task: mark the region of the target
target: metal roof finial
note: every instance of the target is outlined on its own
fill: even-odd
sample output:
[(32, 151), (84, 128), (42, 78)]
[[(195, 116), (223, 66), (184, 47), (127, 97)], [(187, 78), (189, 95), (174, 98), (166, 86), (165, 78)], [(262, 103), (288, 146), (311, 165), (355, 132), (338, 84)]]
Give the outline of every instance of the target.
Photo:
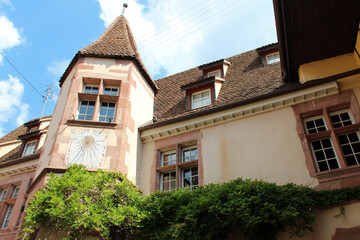
[(123, 4), (123, 9), (121, 15), (122, 16), (124, 16), (125, 12), (125, 10), (128, 6), (128, 4), (126, 3)]

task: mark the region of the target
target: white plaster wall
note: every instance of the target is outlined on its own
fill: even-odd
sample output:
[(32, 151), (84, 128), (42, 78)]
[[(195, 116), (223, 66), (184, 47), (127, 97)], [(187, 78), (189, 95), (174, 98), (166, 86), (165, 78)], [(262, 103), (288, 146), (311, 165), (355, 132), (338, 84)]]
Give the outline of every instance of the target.
[(44, 121), (45, 120), (41, 120), (39, 128), (39, 130), (45, 129), (46, 127), (50, 125), (51, 119), (50, 117), (49, 119)]
[(67, 99), (71, 84), (71, 79), (72, 79), (77, 68), (74, 68), (64, 82), (61, 89), (60, 95), (59, 95), (51, 121), (44, 144), (44, 148), (41, 155), (39, 160), (39, 164), (36, 171), (35, 176), (36, 178), (40, 174), (42, 170), (49, 165), (51, 154), (52, 149), (57, 137), (60, 122), (62, 118), (63, 112), (66, 106)]
[(38, 150), (40, 148), (43, 147), (44, 144), (46, 139), (47, 134), (42, 134), (40, 138), (39, 143), (37, 147)]
[(149, 143), (142, 144), (140, 160), (139, 160), (137, 168), (137, 186), (141, 189), (142, 193), (146, 195), (150, 194), (150, 189), (151, 173), (153, 170), (153, 162), (155, 147), (155, 143), (153, 142), (147, 142)]
[(290, 182), (312, 186), (317, 185), (317, 181), (310, 177), (305, 164), (305, 159), (299, 138), (296, 131), (296, 124), (294, 115), (291, 108), (286, 108), (279, 110), (270, 112), (204, 129), (202, 131), (202, 150), (204, 173), (204, 184), (215, 182), (225, 182), (240, 177), (254, 179), (259, 179), (280, 184), (285, 184)]
[(132, 74), (133, 80), (134, 78), (137, 87), (131, 86), (130, 94), (131, 112), (131, 117), (135, 120), (134, 132), (132, 132), (128, 129), (126, 129), (126, 133), (128, 137), (128, 142), (130, 145), (130, 150), (126, 153), (125, 162), (128, 167), (128, 178), (136, 184), (137, 172), (137, 166), (138, 160), (140, 156), (138, 156), (139, 151), (142, 145), (138, 144), (139, 138), (138, 126), (139, 127), (153, 118), (153, 111), (154, 101), (153, 97), (150, 93), (154, 94), (145, 80), (140, 74), (135, 65), (134, 66), (135, 70)]
[(4, 143), (6, 144), (1, 144), (0, 147), (0, 157), (2, 157), (3, 156), (17, 147), (21, 145), (21, 141), (17, 141), (15, 142), (14, 142), (10, 144)]
[[(296, 240), (330, 240), (334, 235), (337, 228), (349, 228), (356, 227), (360, 225), (360, 203), (354, 203), (349, 205), (344, 206), (345, 210), (345, 215), (341, 215), (337, 217), (333, 217), (341, 212), (338, 206), (330, 209), (322, 210), (315, 210), (315, 216), (316, 220), (315, 224), (312, 225), (314, 232), (308, 232), (304, 238), (293, 237), (291, 239)], [(288, 234), (283, 232), (278, 239), (283, 240), (290, 239)]]

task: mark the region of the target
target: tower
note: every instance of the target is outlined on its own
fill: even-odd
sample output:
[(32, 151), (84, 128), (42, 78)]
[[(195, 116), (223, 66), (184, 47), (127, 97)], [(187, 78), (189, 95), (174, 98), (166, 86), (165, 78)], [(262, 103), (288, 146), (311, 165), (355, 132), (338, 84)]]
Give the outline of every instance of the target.
[(154, 96), (157, 90), (156, 86), (143, 64), (127, 19), (122, 15), (117, 18), (97, 40), (88, 46), (80, 50), (74, 57), (60, 80), (61, 91), (56, 105), (48, 133), (31, 188), (32, 193), (45, 184), (47, 173), (54, 172), (62, 173), (70, 164), (83, 164), (90, 170), (102, 169), (112, 171), (120, 171), (128, 176), (130, 180), (135, 181), (139, 143), (138, 128), (153, 118), (153, 110)]

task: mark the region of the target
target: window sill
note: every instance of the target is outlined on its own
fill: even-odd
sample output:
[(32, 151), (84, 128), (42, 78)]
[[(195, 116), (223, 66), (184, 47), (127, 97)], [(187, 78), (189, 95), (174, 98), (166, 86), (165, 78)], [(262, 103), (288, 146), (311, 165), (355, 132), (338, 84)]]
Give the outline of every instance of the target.
[(171, 165), (160, 167), (156, 169), (159, 173), (163, 173), (173, 171), (177, 170), (176, 169), (176, 164), (173, 164)]
[(114, 128), (118, 125), (116, 123), (110, 122), (105, 122), (95, 121), (83, 120), (71, 119), (66, 122), (66, 125), (72, 126), (93, 127), (103, 128), (105, 127), (110, 128)]
[(79, 92), (78, 95), (80, 100), (96, 100), (98, 95), (98, 94), (82, 93)]
[(318, 180), (320, 184), (325, 183), (342, 180), (360, 176), (360, 169), (359, 165), (355, 165), (357, 166), (354, 166), (343, 168), (332, 170), (324, 172), (318, 173), (315, 175)]
[(101, 101), (112, 102), (117, 102), (119, 97), (118, 95), (114, 96), (115, 95), (100, 95), (100, 97)]
[(198, 164), (198, 160), (193, 160), (191, 161), (183, 162), (178, 164), (178, 166), (180, 166), (182, 168), (197, 166)]

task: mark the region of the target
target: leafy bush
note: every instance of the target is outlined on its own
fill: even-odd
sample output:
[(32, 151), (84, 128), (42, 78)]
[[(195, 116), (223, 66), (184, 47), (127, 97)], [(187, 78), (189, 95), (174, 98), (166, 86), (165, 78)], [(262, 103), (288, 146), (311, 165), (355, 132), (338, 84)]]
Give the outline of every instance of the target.
[(35, 232), (35, 228), (54, 226), (57, 230), (69, 233), (69, 239), (76, 239), (82, 234), (95, 235), (107, 239), (110, 237), (110, 230), (119, 232), (123, 239), (130, 239), (135, 233), (144, 216), (138, 206), (144, 200), (138, 189), (128, 180), (119, 173), (104, 172), (100, 170), (96, 172), (88, 172), (83, 166), (77, 165), (72, 165), (62, 177), (57, 177), (52, 173), (44, 189), (37, 192), (27, 207), (24, 228), (22, 232), (24, 239), (28, 239), (31, 233)]
[[(105, 239), (190, 239), (194, 240), (211, 239), (228, 239), (228, 233), (234, 232), (236, 228), (241, 231), (245, 238), (253, 240), (274, 240), (280, 232), (288, 230), (290, 234), (302, 237), (308, 231), (312, 231), (311, 225), (315, 222), (313, 209), (327, 207), (333, 204), (337, 204), (345, 200), (360, 199), (360, 187), (348, 188), (337, 190), (317, 191), (307, 187), (290, 184), (279, 186), (273, 183), (238, 179), (222, 184), (212, 184), (192, 190), (184, 189), (168, 192), (155, 192), (147, 196), (142, 196), (137, 188), (129, 181), (119, 173), (112, 173), (100, 171), (94, 172), (87, 172), (82, 166), (71, 166), (63, 177), (51, 176), (45, 189), (38, 192), (30, 202), (28, 207), (23, 235), (25, 239), (37, 228), (52, 226), (59, 230), (68, 232), (71, 239), (76, 239), (79, 235), (86, 234), (98, 235)], [(340, 212), (344, 214), (343, 207)]]

